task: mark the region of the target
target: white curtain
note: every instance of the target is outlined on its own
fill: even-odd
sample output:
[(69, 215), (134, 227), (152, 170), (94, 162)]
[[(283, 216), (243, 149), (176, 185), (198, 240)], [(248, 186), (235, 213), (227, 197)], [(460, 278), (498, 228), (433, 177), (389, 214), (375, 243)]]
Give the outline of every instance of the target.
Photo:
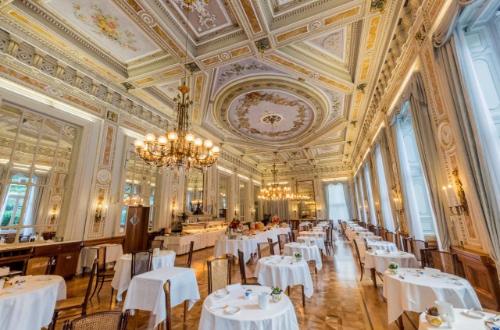
[(399, 159), (402, 179), (402, 186), (405, 197), (405, 208), (410, 224), (411, 232), (414, 237), (419, 240), (425, 240), (425, 235), (435, 235), (435, 222), (434, 215), (429, 198), (429, 193), (423, 172), (420, 155), (417, 145), (415, 135), (413, 129), (411, 114), (409, 112), (409, 101), (403, 105), (403, 109), (396, 119), (396, 134), (398, 155)]
[(370, 223), (374, 225), (377, 225), (377, 216), (374, 201), (372, 186), (371, 174), (368, 162), (364, 165), (365, 181), (367, 192), (367, 198), (370, 212)]
[(337, 219), (345, 220), (349, 220), (349, 209), (347, 203), (345, 191), (346, 186), (342, 183), (332, 183), (327, 185), (327, 196), (328, 216), (329, 220), (339, 220)]
[(360, 194), (358, 183), (358, 179), (357, 175), (354, 179), (353, 183), (355, 192), (356, 201), (357, 201), (356, 205), (356, 209), (358, 220), (362, 221), (362, 213), (361, 209), (363, 204)]
[(377, 145), (375, 151), (375, 162), (377, 175), (378, 179), (380, 203), (383, 220), (386, 229), (390, 231), (395, 231), (395, 226), (392, 212), (391, 207), (390, 195), (389, 194), (387, 182), (385, 175), (384, 164), (380, 145)]

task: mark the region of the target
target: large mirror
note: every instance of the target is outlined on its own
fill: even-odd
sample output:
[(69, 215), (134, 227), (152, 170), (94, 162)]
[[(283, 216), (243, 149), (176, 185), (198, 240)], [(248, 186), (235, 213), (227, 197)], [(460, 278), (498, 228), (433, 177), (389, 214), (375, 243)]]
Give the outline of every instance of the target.
[(186, 199), (185, 208), (187, 213), (196, 214), (196, 215), (203, 214), (203, 203), (204, 181), (204, 174), (202, 170), (197, 168), (191, 168), (186, 176)]
[(242, 222), (250, 221), (250, 220), (247, 213), (248, 213), (248, 182), (240, 180), (239, 187), (239, 212), (238, 210), (239, 220)]
[(230, 177), (220, 172), (218, 174), (218, 214), (219, 218), (223, 219), (227, 219), (228, 201), (230, 182)]
[(315, 219), (317, 215), (316, 209), (315, 196), (314, 184), (312, 180), (304, 180), (302, 181), (297, 181), (296, 188), (297, 194), (306, 196), (309, 198), (306, 200), (300, 201), (297, 206), (297, 211), (299, 219)]
[(3, 107), (0, 111), (0, 242), (9, 243), (54, 239), (63, 230), (59, 228), (61, 209), (63, 209), (69, 186), (69, 174), (72, 170), (74, 150), (77, 145), (80, 128), (71, 124), (29, 111)]
[(140, 205), (145, 206), (149, 206), (149, 221), (148, 228), (150, 231), (153, 229), (156, 205), (155, 201), (156, 185), (158, 172), (157, 168), (146, 164), (135, 152), (133, 144), (127, 144), (125, 155), (125, 168), (124, 181), (122, 193), (122, 201), (123, 203), (120, 218), (120, 231), (121, 233), (125, 232), (127, 213), (128, 206), (136, 206)]

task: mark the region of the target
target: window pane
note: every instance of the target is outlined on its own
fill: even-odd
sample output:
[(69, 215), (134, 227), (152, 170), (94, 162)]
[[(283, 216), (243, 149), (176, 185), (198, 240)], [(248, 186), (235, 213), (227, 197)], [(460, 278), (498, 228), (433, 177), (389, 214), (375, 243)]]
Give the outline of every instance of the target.
[(376, 225), (377, 225), (377, 216), (375, 207), (374, 202), (372, 186), (371, 173), (368, 163), (366, 163), (364, 168), (365, 176), (365, 180), (367, 192), (368, 206), (369, 204), (370, 214), (370, 220), (371, 224)]
[(349, 214), (344, 188), (344, 184), (340, 183), (330, 184), (327, 186), (328, 210), (328, 216), (329, 220), (339, 220), (337, 219), (345, 220), (349, 220)]
[(384, 223), (386, 229), (393, 231), (395, 230), (395, 225), (392, 214), (389, 192), (384, 170), (384, 166), (381, 149), (380, 145), (378, 145), (375, 150), (376, 169), (379, 186), (380, 199), (382, 215)]

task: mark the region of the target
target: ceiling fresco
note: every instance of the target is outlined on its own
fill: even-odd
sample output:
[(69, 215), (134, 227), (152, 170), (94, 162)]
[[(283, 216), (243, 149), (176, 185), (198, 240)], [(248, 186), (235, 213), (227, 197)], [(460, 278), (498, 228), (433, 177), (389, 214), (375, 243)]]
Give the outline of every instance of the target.
[[(280, 161), (287, 164), (289, 171), (309, 173), (311, 169), (337, 172), (327, 176), (345, 176), (353, 164), (353, 153), (363, 125), (356, 125), (364, 120), (368, 103), (379, 78), (378, 68), (384, 63), (390, 40), (398, 27), (399, 15), (407, 0), (221, 0), (197, 1), (190, 11), (185, 10), (183, 0), (46, 0), (42, 1), (14, 0), (0, 4), (0, 38), (4, 30), (30, 43), (20, 50), (26, 53), (51, 54), (38, 61), (27, 61), (27, 73), (39, 70), (54, 77), (55, 82), (33, 80), (33, 85), (44, 86), (46, 91), (59, 90), (57, 95), (72, 104), (103, 116), (110, 105), (119, 113), (127, 112), (117, 120), (140, 132), (141, 123), (157, 126), (161, 129), (175, 118), (175, 105), (173, 101), (180, 80), (186, 75), (191, 88), (193, 128), (199, 134), (223, 144), (223, 150), (263, 172), (272, 164), (272, 153), (277, 150)], [(19, 67), (12, 67), (12, 71), (19, 75)]]

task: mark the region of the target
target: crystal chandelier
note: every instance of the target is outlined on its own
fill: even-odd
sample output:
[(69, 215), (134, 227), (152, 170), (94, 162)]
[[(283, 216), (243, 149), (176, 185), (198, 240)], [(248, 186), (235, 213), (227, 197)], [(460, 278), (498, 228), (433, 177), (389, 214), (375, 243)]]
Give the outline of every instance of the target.
[[(296, 194), (291, 192), (291, 188), (288, 186), (281, 185), (278, 180), (278, 171), (276, 168), (276, 161), (274, 161), (273, 166), (271, 172), (273, 176), (273, 182), (267, 187), (262, 188), (258, 196), (258, 199), (270, 201), (277, 201), (286, 200), (295, 201), (306, 200), (310, 198), (306, 195)], [(275, 156), (278, 153), (274, 152)]]
[[(152, 166), (173, 168), (175, 167), (188, 169), (193, 166), (203, 168), (212, 166), (218, 159), (220, 152), (220, 148), (214, 145), (211, 140), (203, 140), (194, 136), (189, 130), (189, 108), (192, 104), (189, 95), (189, 88), (186, 83), (186, 75), (182, 83), (178, 88), (179, 92), (174, 99), (177, 105), (177, 126), (173, 130), (169, 131), (164, 135), (156, 136), (151, 133), (146, 134), (144, 141), (140, 140), (135, 141), (135, 148), (138, 155), (148, 164)], [(185, 65), (187, 66), (187, 34), (186, 37), (186, 61)]]

